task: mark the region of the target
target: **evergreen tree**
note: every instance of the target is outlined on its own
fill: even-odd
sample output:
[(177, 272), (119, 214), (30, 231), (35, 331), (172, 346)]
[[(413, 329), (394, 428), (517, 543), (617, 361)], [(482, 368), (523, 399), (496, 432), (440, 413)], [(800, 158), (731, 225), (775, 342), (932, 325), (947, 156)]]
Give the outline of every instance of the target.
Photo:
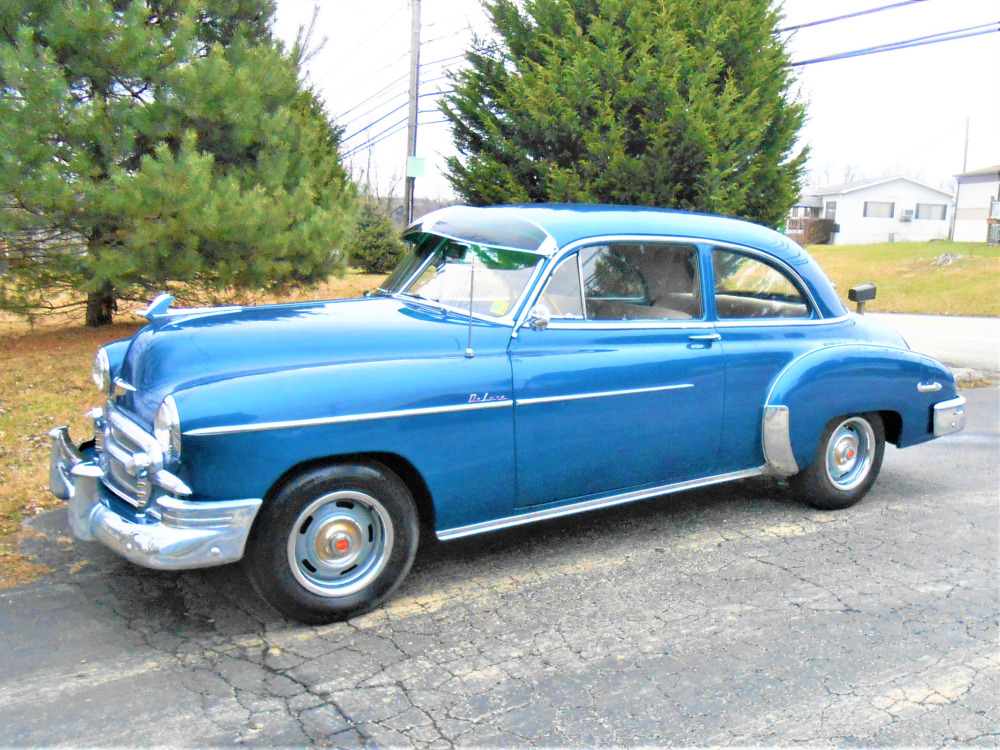
[(794, 100), (788, 56), (775, 30), (781, 14), (764, 0), (483, 0), (495, 32), (490, 40), (477, 39), (466, 57), (471, 66), (452, 75), (456, 89), (441, 105), (451, 123), (459, 156), (448, 159), (448, 176), (455, 190), (471, 204), (526, 202), (590, 202), (670, 207), (736, 216), (775, 226), (795, 200), (806, 154), (793, 148), (804, 119), (805, 105)]
[(400, 241), (389, 217), (377, 203), (367, 200), (360, 203), (353, 234), (347, 244), (348, 262), (353, 266), (372, 274), (386, 274), (393, 269), (406, 251), (405, 245)]
[(119, 297), (147, 297), (174, 280), (203, 293), (229, 288), (264, 290), (324, 278), (344, 261), (336, 255), (354, 195), (338, 155), (339, 131), (332, 128), (317, 99), (299, 80), (300, 44), (287, 53), (268, 31), (274, 4), (268, 0), (6, 0), (0, 8), (0, 241), (6, 242), (7, 272), (0, 279), (0, 306), (29, 314), (58, 299), (87, 305), (88, 325), (109, 324)]

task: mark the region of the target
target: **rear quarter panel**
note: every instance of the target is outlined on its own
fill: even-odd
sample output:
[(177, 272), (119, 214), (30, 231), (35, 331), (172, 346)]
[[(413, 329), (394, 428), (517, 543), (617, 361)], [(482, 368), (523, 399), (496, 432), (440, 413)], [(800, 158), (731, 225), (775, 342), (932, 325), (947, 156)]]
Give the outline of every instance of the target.
[[(768, 398), (768, 405), (783, 405), (789, 407), (791, 440), (794, 456), (800, 469), (813, 462), (822, 430), (828, 421), (842, 415), (874, 411), (892, 411), (902, 419), (902, 427), (896, 443), (902, 448), (932, 439), (932, 413), (934, 404), (954, 397), (956, 393), (954, 380), (947, 368), (931, 358), (908, 350), (880, 344), (857, 342), (823, 347), (807, 352), (789, 364), (776, 379)], [(942, 390), (926, 393), (918, 391), (918, 384), (940, 382)]]

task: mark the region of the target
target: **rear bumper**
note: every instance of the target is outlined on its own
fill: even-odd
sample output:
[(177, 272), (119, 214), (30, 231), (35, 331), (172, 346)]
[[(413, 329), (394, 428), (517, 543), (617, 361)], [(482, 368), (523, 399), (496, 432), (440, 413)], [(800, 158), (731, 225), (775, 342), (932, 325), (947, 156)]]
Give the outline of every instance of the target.
[(961, 395), (953, 399), (935, 404), (933, 408), (933, 435), (937, 437), (961, 431), (965, 426), (966, 421), (965, 408), (966, 399)]
[(70, 525), (75, 536), (84, 541), (97, 540), (135, 564), (158, 569), (187, 569), (225, 564), (241, 559), (249, 532), (262, 500), (253, 499), (212, 502), (193, 502), (162, 495), (144, 512), (131, 518), (113, 509), (116, 499), (103, 485), (104, 472), (75, 446), (66, 427), (51, 429), (50, 490), (55, 496), (68, 501)]

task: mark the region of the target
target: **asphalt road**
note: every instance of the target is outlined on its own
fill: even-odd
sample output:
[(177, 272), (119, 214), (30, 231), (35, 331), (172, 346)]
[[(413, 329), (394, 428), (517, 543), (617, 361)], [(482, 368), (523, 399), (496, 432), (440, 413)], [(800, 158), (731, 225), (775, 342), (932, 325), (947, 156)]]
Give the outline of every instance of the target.
[(882, 314), (868, 313), (872, 318), (888, 324), (904, 336), (912, 349), (933, 356), (948, 365), (974, 369), (994, 373), (1000, 372), (1000, 317), (972, 317), (900, 314)]
[(829, 514), (800, 505), (784, 490), (759, 479), (446, 544), (425, 543), (407, 581), (389, 606), (348, 623), (310, 629), (283, 621), (254, 598), (235, 567), (183, 573), (150, 572), (124, 563), (97, 545), (71, 542), (60, 511), (33, 520), (38, 535), (26, 545), (56, 571), (28, 587), (0, 592), (0, 746), (223, 746), (235, 744), (446, 747), (453, 746), (762, 745), (997, 746), (1000, 741), (1000, 653), (998, 573), (1000, 440), (998, 389), (967, 390), (969, 425), (964, 433), (903, 451), (888, 450), (881, 480), (861, 505)]

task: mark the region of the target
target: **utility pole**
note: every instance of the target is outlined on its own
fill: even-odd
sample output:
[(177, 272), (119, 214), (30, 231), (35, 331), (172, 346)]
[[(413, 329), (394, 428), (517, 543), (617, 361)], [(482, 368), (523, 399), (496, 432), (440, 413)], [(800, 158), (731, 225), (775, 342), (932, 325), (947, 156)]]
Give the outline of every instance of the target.
[(416, 153), (417, 124), (418, 110), (420, 27), (420, 0), (410, 0), (411, 8), (411, 51), (409, 85), (409, 108), (407, 132), (407, 164), (404, 193), (404, 226), (408, 226), (413, 218), (415, 176), (411, 176), (411, 162)]
[(962, 172), (963, 174), (967, 172), (967, 161), (969, 141), (969, 132), (970, 120), (968, 117), (966, 121), (965, 143), (964, 147), (963, 166)]

